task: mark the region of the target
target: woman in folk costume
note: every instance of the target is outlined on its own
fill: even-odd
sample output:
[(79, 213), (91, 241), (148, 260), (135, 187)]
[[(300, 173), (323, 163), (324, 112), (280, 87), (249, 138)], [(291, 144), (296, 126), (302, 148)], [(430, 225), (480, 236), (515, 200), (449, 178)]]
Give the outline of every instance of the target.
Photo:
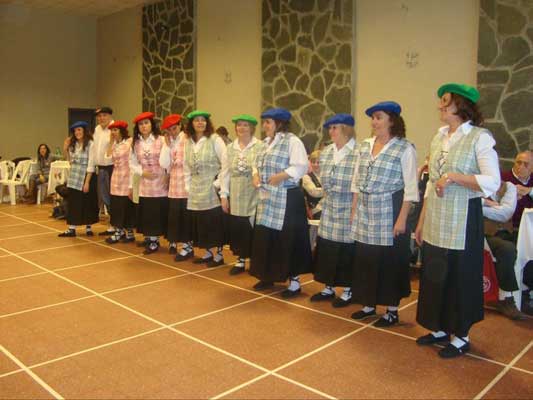
[[(355, 122), (353, 117), (348, 114), (337, 114), (326, 121), (324, 127), (328, 130), (333, 143), (323, 150), (320, 157), (320, 164), (322, 184), (325, 193), (322, 208), (322, 214), (319, 225), (314, 270), (314, 280), (325, 284), (325, 288), (311, 297), (310, 301), (323, 301), (333, 299), (332, 306), (337, 307), (343, 307), (349, 305), (351, 301), (352, 270), (355, 252), (355, 245), (351, 237), (351, 216), (353, 195), (350, 188), (354, 176), (357, 157), (354, 129)], [(335, 298), (335, 286), (345, 287), (340, 298)]]
[(130, 159), (130, 167), (132, 172), (140, 176), (137, 230), (144, 235), (144, 254), (150, 254), (157, 251), (160, 247), (159, 236), (166, 234), (168, 200), (167, 196), (168, 190), (168, 183), (166, 173), (159, 163), (160, 154), (164, 144), (164, 139), (154, 119), (154, 114), (150, 112), (144, 112), (135, 117), (134, 121), (135, 125), (132, 146), (133, 150)]
[(112, 158), (113, 162), (113, 170), (110, 182), (110, 219), (111, 224), (115, 229), (113, 235), (107, 238), (106, 242), (110, 244), (114, 244), (118, 242), (126, 243), (135, 241), (133, 231), (135, 220), (136, 208), (129, 196), (130, 192), (130, 169), (129, 164), (132, 140), (129, 136), (127, 128), (128, 124), (124, 121), (115, 121), (108, 126), (111, 136), (108, 147), (106, 151), (105, 158)]
[(238, 261), (230, 271), (231, 276), (245, 271), (245, 259), (251, 256), (253, 229), (258, 199), (258, 190), (253, 184), (252, 180), (253, 172), (256, 167), (257, 156), (265, 149), (264, 143), (254, 137), (257, 121), (253, 116), (242, 114), (233, 118), (237, 139), (227, 146), (228, 169), (221, 181), (221, 200), (223, 212), (229, 213), (227, 230), (230, 247), (233, 253), (238, 256)]
[[(168, 171), (170, 176), (168, 195), (169, 200), (168, 209), (168, 220), (166, 237), (169, 242), (169, 254), (176, 254), (175, 261), (183, 261), (194, 256), (191, 239), (191, 222), (189, 214), (187, 210), (187, 199), (188, 195), (185, 186), (184, 161), (186, 136), (181, 130), (182, 124), (181, 125), (182, 117), (178, 114), (171, 114), (164, 119), (161, 128), (165, 132), (165, 145), (162, 150), (160, 156), (160, 165)], [(182, 247), (178, 253), (177, 249), (177, 242), (182, 243)]]
[(468, 333), (472, 325), (483, 319), (483, 258), (484, 236), (481, 198), (489, 196), (498, 190), (500, 182), (498, 157), (494, 149), (495, 141), (489, 131), (480, 127), (483, 120), (476, 104), (480, 94), (474, 87), (451, 83), (438, 88), (440, 118), (446, 125), (440, 129), (432, 141), (430, 149), (429, 175), (424, 204), (416, 230), (417, 243), (423, 244), (423, 266), (417, 310), (417, 322), (432, 332), (417, 339), (418, 345), (429, 345), (435, 343), (448, 343), (438, 352), (441, 357), (450, 358), (462, 355), (470, 349)]
[(65, 140), (63, 149), (67, 159), (70, 163), (70, 174), (67, 182), (68, 192), (68, 199), (69, 205), (66, 218), (68, 229), (64, 232), (59, 234), (60, 237), (72, 237), (76, 236), (75, 228), (79, 225), (86, 225), (86, 236), (94, 236), (91, 225), (98, 222), (98, 207), (94, 158), (92, 142), (92, 137), (88, 130), (88, 124), (82, 120), (71, 125), (69, 137)]
[(410, 236), (406, 229), (406, 223), (412, 202), (418, 201), (416, 152), (414, 146), (405, 139), (405, 124), (401, 114), (401, 106), (394, 102), (388, 101), (379, 103), (366, 110), (366, 114), (371, 117), (372, 137), (363, 141), (358, 148), (358, 164), (352, 187), (354, 193), (352, 236), (356, 243), (357, 258), (354, 262), (352, 294), (352, 301), (364, 305), (363, 309), (351, 315), (355, 319), (363, 319), (376, 314), (376, 305), (387, 305), (387, 311), (376, 323), (376, 327), (386, 327), (399, 323), (398, 306), (401, 299), (410, 295), (409, 259), (410, 249)]
[(263, 130), (266, 135), (265, 141), (266, 149), (259, 155), (257, 164), (258, 170), (254, 175), (254, 185), (260, 189), (252, 252), (250, 274), (260, 280), (254, 287), (255, 290), (262, 290), (273, 286), (273, 282), (284, 282), (289, 278), (290, 282), (289, 286), (281, 295), (287, 299), (301, 292), (299, 274), (311, 271), (311, 253), (304, 197), (299, 182), (308, 169), (308, 162), (305, 148), (301, 140), (289, 131), (291, 115), (289, 111), (279, 108), (266, 110), (261, 116)]
[(188, 123), (185, 132), (186, 136), (185, 155), (185, 175), (186, 189), (189, 194), (187, 205), (191, 218), (192, 239), (196, 246), (207, 249), (205, 253), (201, 258), (192, 259), (194, 264), (204, 264), (208, 267), (216, 267), (224, 264), (222, 249), (225, 240), (224, 236), (223, 214), (220, 201), (214, 183), (217, 175), (224, 176), (227, 165), (227, 152), (225, 143), (214, 131), (210, 118), (210, 113), (199, 110), (187, 114)]

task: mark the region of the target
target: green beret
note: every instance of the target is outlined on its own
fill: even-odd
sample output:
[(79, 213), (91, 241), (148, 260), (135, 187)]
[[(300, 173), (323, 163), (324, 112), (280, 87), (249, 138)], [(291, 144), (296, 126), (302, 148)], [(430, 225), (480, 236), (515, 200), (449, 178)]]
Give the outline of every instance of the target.
[(454, 93), (460, 95), (476, 104), (479, 99), (480, 95), (478, 90), (474, 87), (462, 84), (449, 83), (440, 87), (437, 92), (439, 97), (442, 97), (444, 93)]
[(232, 118), (232, 122), (235, 123), (236, 123), (239, 121), (245, 121), (250, 123), (253, 125), (257, 125), (258, 122), (257, 119), (250, 115), (246, 114), (241, 114)]
[(208, 118), (212, 115), (211, 114), (205, 111), (199, 110), (195, 110), (186, 115), (189, 120), (195, 119), (193, 118), (200, 116), (207, 118)]

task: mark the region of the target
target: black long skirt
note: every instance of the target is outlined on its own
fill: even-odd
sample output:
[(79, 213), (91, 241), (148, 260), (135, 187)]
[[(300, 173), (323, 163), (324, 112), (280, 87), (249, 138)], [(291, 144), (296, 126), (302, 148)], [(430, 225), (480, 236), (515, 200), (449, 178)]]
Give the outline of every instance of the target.
[[(409, 272), (410, 240), (410, 231), (394, 238), (392, 246), (371, 245), (356, 241), (356, 252), (357, 256), (354, 260), (353, 267), (352, 302), (368, 306), (382, 305), (397, 306), (402, 298), (408, 297), (411, 293)], [(403, 190), (394, 193), (392, 197), (393, 207), (393, 221), (397, 220), (403, 201)]]
[(174, 243), (185, 243), (192, 240), (191, 227), (192, 223), (190, 213), (187, 209), (187, 198), (169, 198), (168, 209), (168, 220), (166, 237), (169, 242)]
[(128, 196), (121, 196), (111, 195), (110, 202), (110, 212), (111, 216), (110, 219), (111, 225), (117, 228), (122, 229), (131, 229), (135, 227), (136, 215), (136, 205), (130, 200)]
[(251, 257), (252, 244), (253, 240), (253, 227), (250, 221), (250, 217), (242, 216), (227, 215), (226, 222), (227, 220), (227, 238), (232, 252), (236, 255), (242, 258), (247, 258)]
[(314, 262), (313, 266), (314, 272), (314, 280), (325, 284), (331, 286), (351, 287), (352, 283), (352, 271), (356, 248), (355, 243), (345, 243), (337, 242), (325, 239), (318, 236)]
[(264, 226), (256, 224), (254, 228), (254, 238), (252, 246), (252, 250), (250, 274), (260, 280), (267, 282), (285, 282), (289, 276), (298, 276), (299, 274), (311, 272), (312, 262), (309, 234), (309, 229), (302, 190), (300, 187), (287, 190), (287, 200), (283, 226), (281, 232)]
[(462, 337), (467, 336), (472, 325), (484, 319), (483, 300), (483, 260), (484, 234), (481, 199), (469, 199), (465, 246), (465, 250), (450, 250), (434, 246), (426, 242), (423, 243), (423, 265), (421, 273), (419, 298), (417, 308), (417, 323), (432, 331), (444, 331), (451, 334), (456, 334)]
[(98, 214), (99, 212), (97, 194), (97, 181), (96, 176), (94, 173), (90, 180), (89, 191), (88, 193), (68, 187), (68, 207), (66, 219), (68, 225), (91, 225), (99, 221)]
[(137, 218), (137, 232), (141, 233), (145, 236), (160, 236), (166, 234), (167, 230), (168, 206), (168, 197), (140, 197), (139, 200)]
[(188, 210), (191, 218), (191, 236), (195, 246), (202, 248), (210, 248), (222, 246), (225, 244), (225, 234), (223, 212), (221, 206), (206, 210)]

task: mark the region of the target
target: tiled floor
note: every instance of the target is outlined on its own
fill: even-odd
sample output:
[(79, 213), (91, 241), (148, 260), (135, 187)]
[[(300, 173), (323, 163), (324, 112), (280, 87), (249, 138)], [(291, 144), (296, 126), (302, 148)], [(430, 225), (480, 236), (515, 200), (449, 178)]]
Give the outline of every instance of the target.
[[(454, 360), (440, 360), (437, 355), (437, 347), (419, 348), (413, 339), (426, 332), (415, 321), (418, 282), (413, 281), (413, 294), (401, 303), (401, 324), (390, 329), (378, 329), (373, 326), (374, 318), (359, 324), (348, 316), (359, 308), (356, 304), (345, 309), (334, 309), (328, 304), (309, 303), (309, 296), (322, 288), (310, 275), (302, 276), (303, 290), (299, 297), (287, 302), (279, 296), (280, 284), (263, 294), (250, 290), (256, 280), (247, 274), (228, 276), (229, 265), (208, 270), (192, 263), (175, 263), (163, 248), (158, 254), (144, 257), (134, 244), (109, 246), (98, 236), (87, 238), (81, 231), (77, 238), (58, 238), (57, 233), (65, 228), (64, 222), (49, 219), (50, 206), (0, 205), (0, 398), (74, 398), (78, 399), (171, 398), (297, 399), (302, 398), (470, 398), (533, 399), (533, 319), (515, 323), (487, 309), (485, 321), (476, 325), (471, 332), (473, 354)], [(226, 262), (230, 264), (236, 259), (226, 252)], [(96, 232), (104, 230), (103, 224), (94, 226)]]

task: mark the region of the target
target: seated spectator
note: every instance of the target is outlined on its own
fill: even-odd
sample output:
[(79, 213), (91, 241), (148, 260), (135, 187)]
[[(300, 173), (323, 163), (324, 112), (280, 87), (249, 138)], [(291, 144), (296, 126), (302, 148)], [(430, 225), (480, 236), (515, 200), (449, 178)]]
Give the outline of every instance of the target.
[(496, 307), (499, 312), (511, 319), (517, 320), (523, 318), (523, 314), (517, 309), (512, 292), (519, 289), (515, 273), (514, 267), (517, 255), (516, 245), (510, 240), (512, 227), (510, 221), (512, 217), (516, 206), (517, 198), (517, 189), (512, 183), (502, 181), (499, 190), (490, 198), (483, 199), (483, 213), (485, 225), (485, 236), (492, 253), (496, 259), (495, 266), (499, 287), (499, 295)]
[[(524, 208), (533, 208), (533, 163), (531, 151), (525, 151), (517, 154), (513, 168), (509, 171), (502, 173), (502, 180), (504, 181), (513, 183), (516, 187), (517, 191), (517, 206), (512, 218), (512, 223), (515, 231), (519, 231), (518, 230)], [(514, 234), (514, 240), (516, 241), (517, 232)]]
[(309, 155), (310, 166), (310, 170), (302, 179), (302, 186), (304, 190), (304, 194), (308, 211), (308, 219), (320, 219), (322, 207), (320, 202), (324, 194), (319, 174), (320, 174), (320, 170), (319, 161), (320, 151), (315, 151)]
[(55, 160), (54, 156), (51, 155), (50, 148), (45, 144), (39, 144), (37, 151), (37, 172), (29, 176), (29, 187), (25, 195), (23, 201), (32, 204), (36, 204), (37, 190), (38, 185), (43, 184), (48, 182), (50, 167), (51, 162)]

